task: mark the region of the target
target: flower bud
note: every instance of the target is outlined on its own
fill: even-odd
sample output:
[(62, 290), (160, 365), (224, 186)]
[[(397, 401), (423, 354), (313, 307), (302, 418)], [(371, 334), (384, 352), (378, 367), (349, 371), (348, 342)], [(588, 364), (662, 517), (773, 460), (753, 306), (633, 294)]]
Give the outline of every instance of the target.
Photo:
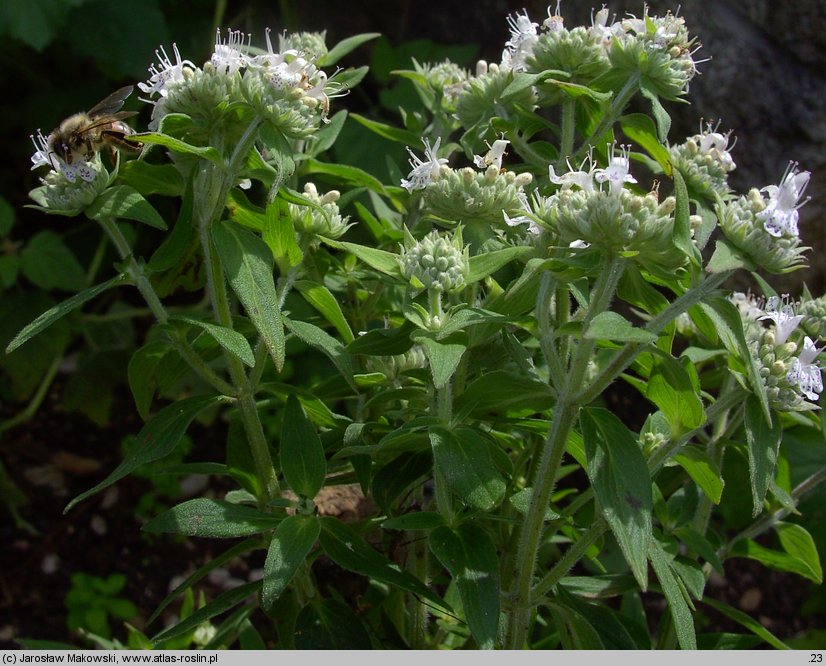
[(469, 261), (467, 252), (462, 243), (460, 234), (450, 239), (434, 230), (424, 238), (403, 249), (400, 260), (403, 273), (413, 286), (444, 293), (450, 293), (464, 289), (466, 277), (469, 271)]

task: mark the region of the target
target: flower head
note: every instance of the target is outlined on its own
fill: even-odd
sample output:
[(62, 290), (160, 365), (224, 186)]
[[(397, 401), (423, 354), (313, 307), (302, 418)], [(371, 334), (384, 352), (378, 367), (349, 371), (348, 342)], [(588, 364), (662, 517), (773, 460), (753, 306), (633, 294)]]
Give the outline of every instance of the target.
[(537, 28), (539, 24), (531, 21), (525, 9), (522, 14), (512, 14), (507, 17), (510, 30), (511, 37), (506, 43), (502, 56), (502, 67), (518, 71), (525, 70), (525, 59), (530, 53), (538, 38)]
[(49, 139), (43, 136), (42, 132), (38, 128), (37, 135), (30, 137), (35, 147), (35, 152), (31, 155), (32, 170), (47, 165), (64, 176), (66, 181), (73, 184), (79, 176), (83, 181), (90, 182), (94, 181), (98, 175), (98, 170), (92, 167), (88, 160), (79, 160), (72, 164), (68, 164), (56, 153), (49, 147)]
[(808, 198), (799, 203), (808, 184), (810, 177), (810, 171), (799, 172), (797, 162), (790, 162), (779, 186), (771, 185), (763, 188), (760, 192), (767, 192), (769, 196), (769, 201), (765, 209), (757, 214), (757, 218), (763, 222), (765, 230), (771, 235), (778, 238), (784, 235), (791, 236), (798, 236), (798, 209), (807, 202)]
[(173, 43), (173, 51), (175, 58), (174, 64), (162, 46), (154, 52), (158, 60), (158, 65), (152, 64), (148, 69), (150, 77), (146, 83), (140, 82), (136, 85), (142, 92), (149, 95), (158, 94), (166, 97), (168, 85), (183, 82), (185, 76), (184, 71), (186, 67), (195, 70), (195, 65), (188, 60), (182, 60), (177, 45)]
[(448, 160), (444, 158), (438, 158), (437, 154), (442, 138), (438, 138), (431, 149), (428, 139), (423, 139), (425, 150), (425, 160), (419, 159), (408, 146), (407, 150), (410, 156), (409, 164), (411, 165), (412, 169), (407, 179), (402, 179), (401, 185), (410, 192), (419, 189), (423, 189), (432, 181), (438, 179), (441, 172), (442, 165), (446, 165)]
[(511, 218), (505, 210), (502, 211), (505, 222), (509, 227), (515, 227), (523, 225), (527, 225), (528, 233), (535, 236), (541, 235), (542, 229), (531, 216), (533, 213), (527, 195), (521, 190), (517, 195), (521, 208), (527, 214), (522, 214)]
[[(579, 170), (575, 170), (568, 160), (567, 164), (569, 171), (561, 176), (557, 176), (554, 170), (553, 165), (549, 165), (549, 177), (551, 182), (558, 185), (561, 185), (563, 189), (568, 189), (575, 186), (584, 191), (589, 192), (594, 191), (594, 177), (597, 170), (595, 164), (590, 154), (583, 160)], [(587, 171), (583, 170), (586, 164), (590, 167)]]

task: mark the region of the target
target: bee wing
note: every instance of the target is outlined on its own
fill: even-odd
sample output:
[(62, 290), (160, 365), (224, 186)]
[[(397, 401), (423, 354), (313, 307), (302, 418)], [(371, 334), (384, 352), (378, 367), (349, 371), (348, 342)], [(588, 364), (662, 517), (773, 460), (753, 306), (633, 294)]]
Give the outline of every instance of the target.
[(129, 112), (124, 111), (98, 117), (94, 117), (91, 122), (76, 130), (77, 133), (82, 134), (86, 133), (96, 128), (110, 124), (116, 121), (131, 117), (138, 115), (138, 112), (131, 111)]
[(90, 117), (96, 117), (106, 115), (113, 114), (121, 108), (126, 98), (132, 93), (134, 86), (129, 85), (122, 88), (114, 92), (100, 102), (87, 112)]

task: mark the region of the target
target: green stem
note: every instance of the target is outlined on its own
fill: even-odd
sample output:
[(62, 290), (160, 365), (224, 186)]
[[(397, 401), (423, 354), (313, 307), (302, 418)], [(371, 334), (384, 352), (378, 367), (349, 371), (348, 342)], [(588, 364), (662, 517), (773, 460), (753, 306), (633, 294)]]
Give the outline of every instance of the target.
[[(256, 405), (254, 392), (241, 361), (232, 354), (225, 353), (232, 381), (236, 388), (239, 411), (254, 461), (262, 495), (259, 499), (259, 504), (265, 507), (273, 497), (280, 495), (280, 490), (270, 454), (268, 443), (265, 436)], [(199, 227), (202, 249), (205, 259), (207, 286), (216, 320), (224, 327), (232, 328), (232, 317), (223, 267), (212, 243), (211, 232), (213, 217), (199, 220)]]
[[(730, 277), (733, 271), (709, 274), (703, 281), (676, 299), (645, 326), (645, 330), (657, 334), (681, 314), (697, 303), (704, 300)], [(601, 394), (614, 379), (630, 365), (639, 353), (645, 350), (647, 345), (640, 343), (628, 343), (619, 349), (593, 382), (577, 397), (580, 404), (586, 404), (592, 401)]]
[(639, 88), (640, 72), (635, 72), (628, 80), (613, 99), (609, 108), (603, 116), (599, 124), (594, 130), (582, 143), (573, 156), (575, 162), (581, 160), (594, 144), (618, 119), (633, 96)]
[[(537, 320), (539, 325), (540, 347), (547, 364), (549, 372), (549, 383), (555, 387), (561, 386), (564, 380), (565, 373), (562, 363), (560, 354), (554, 346), (554, 329), (552, 322), (551, 305), (556, 285), (554, 277), (548, 272), (544, 272), (541, 277), (535, 307)], [(556, 306), (558, 312), (560, 305), (557, 301)]]
[(559, 157), (556, 166), (556, 171), (561, 171), (566, 165), (566, 159), (570, 158), (573, 151), (573, 147), (575, 135), (575, 119), (576, 101), (574, 98), (566, 96), (562, 104), (561, 133)]
[[(574, 399), (580, 388), (596, 341), (583, 338), (577, 347), (572, 365), (559, 392), (551, 421), (550, 429), (534, 472), (530, 475), (534, 485), (527, 513), (520, 529), (516, 558), (509, 573), (511, 584), (510, 609), (505, 646), (509, 649), (521, 649), (525, 644), (531, 616), (531, 592), (538, 551), (542, 541), (545, 513), (553, 491), (566, 443), (581, 404)], [(587, 330), (588, 324), (609, 305), (624, 268), (624, 260), (618, 257), (611, 257), (601, 272), (593, 288), (587, 314), (583, 322), (583, 330)]]
[[(141, 294), (155, 318), (162, 325), (167, 323), (169, 318), (168, 312), (161, 302), (145, 272), (143, 265), (136, 260), (129, 244), (114, 219), (108, 218), (98, 220), (104, 230), (117, 250), (119, 255), (126, 264), (126, 272)], [(178, 334), (170, 333), (169, 337), (174, 349), (187, 362), (189, 366), (215, 389), (225, 395), (233, 396), (237, 393), (232, 386), (219, 376), (208, 366), (197, 352)]]
[(63, 359), (63, 354), (57, 354), (52, 361), (42, 378), (37, 389), (29, 402), (25, 408), (7, 420), (0, 422), (0, 434), (4, 431), (9, 430), (31, 419), (37, 411), (45, 398)]

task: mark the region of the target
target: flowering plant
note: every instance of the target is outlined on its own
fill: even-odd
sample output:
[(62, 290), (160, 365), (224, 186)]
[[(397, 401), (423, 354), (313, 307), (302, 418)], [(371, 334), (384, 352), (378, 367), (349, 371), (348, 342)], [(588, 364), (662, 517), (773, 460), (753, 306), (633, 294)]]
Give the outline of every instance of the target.
[[(259, 50), (237, 30), (218, 35), (211, 59), (200, 67), (161, 48), (140, 91), (153, 107), (149, 131), (125, 137), (144, 146), (141, 158), (108, 165), (99, 154), (66, 166), (41, 135), (32, 164), (51, 168), (31, 197), (44, 213), (87, 216), (99, 223), (123, 258), (112, 278), (43, 313), (9, 344), (9, 352), (106, 289), (136, 286), (157, 321), (129, 365), (129, 383), (144, 424), (139, 445), (109, 476), (70, 503), (69, 509), (147, 463), (171, 454), (196, 416), (219, 412), (229, 424), (227, 459), (205, 471), (231, 477), (238, 486), (222, 499), (190, 499), (148, 521), (145, 531), (243, 540), (177, 587), (164, 606), (223, 561), (266, 550), (263, 577), (230, 590), (151, 639), (163, 643), (230, 609), (237, 609), (217, 630), (223, 641), (239, 632), (257, 605), (267, 612), (281, 647), (526, 647), (693, 648), (713, 645), (713, 637), (696, 633), (700, 602), (711, 604), (771, 645), (784, 643), (747, 616), (704, 597), (705, 582), (730, 557), (751, 557), (820, 581), (823, 575), (810, 533), (786, 518), (826, 469), (791, 487), (781, 444), (788, 430), (819, 432), (824, 301), (807, 294), (796, 304), (758, 278), (764, 297), (729, 293), (723, 286), (735, 271), (791, 272), (804, 261), (797, 220), (810, 174), (791, 163), (779, 183), (737, 195), (726, 179), (735, 166), (728, 134), (711, 124), (681, 144), (669, 143), (670, 120), (663, 103), (683, 98), (697, 70), (697, 44), (678, 15), (611, 18), (606, 8), (595, 13), (591, 25), (567, 28), (557, 6), (540, 25), (525, 12), (508, 17), (510, 32), (500, 63), (478, 63), (473, 74), (450, 62), (419, 64), (398, 74), (414, 82), (422, 108), (405, 110), (402, 128), (336, 109), (335, 102), (365, 75), (366, 69), (323, 71), (373, 35), (356, 36), (328, 50), (322, 34), (287, 35)], [(410, 169), (390, 184), (361, 169), (327, 159), (344, 124), (353, 120), (408, 149)], [(740, 454), (747, 462), (753, 524), (732, 534), (714, 516), (725, 497), (724, 459)], [(179, 199), (177, 220), (147, 260), (138, 257), (123, 228), (126, 220), (168, 230), (151, 197)], [(354, 523), (318, 513), (326, 488), (353, 483), (373, 502)], [(353, 603), (318, 583), (320, 557), (369, 580)], [(629, 385), (651, 409), (639, 424), (605, 407), (617, 383)], [(652, 636), (641, 595), (651, 589), (665, 596), (669, 610)], [(209, 307), (170, 308), (164, 301), (184, 290), (205, 290)], [(636, 95), (650, 104), (651, 116), (627, 111)], [(770, 550), (753, 539), (771, 529), (780, 545)], [(301, 372), (303, 361), (321, 357), (321, 372)]]

